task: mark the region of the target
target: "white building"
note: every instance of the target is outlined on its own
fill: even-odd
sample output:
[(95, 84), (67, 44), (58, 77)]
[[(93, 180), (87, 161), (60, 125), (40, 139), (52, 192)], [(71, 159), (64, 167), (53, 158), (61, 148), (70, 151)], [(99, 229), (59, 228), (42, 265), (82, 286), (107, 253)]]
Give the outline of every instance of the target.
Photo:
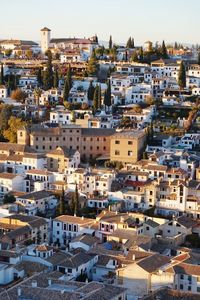
[(8, 96), (8, 91), (5, 85), (0, 85), (0, 99), (7, 98)]
[(0, 173), (0, 199), (3, 199), (4, 195), (10, 192), (17, 191), (25, 192), (29, 192), (30, 190), (30, 185), (29, 180), (26, 180), (23, 176), (15, 174), (7, 173)]
[(126, 96), (125, 102), (126, 104), (135, 103), (145, 102), (148, 98), (149, 97), (151, 96), (152, 92), (151, 86), (143, 83), (144, 84), (140, 84), (127, 88), (126, 91)]
[(72, 122), (72, 117), (73, 119), (72, 113), (71, 111), (65, 110), (55, 110), (50, 112), (50, 123), (55, 123), (64, 125), (67, 124), (71, 124)]
[(40, 213), (44, 213), (48, 210), (51, 210), (55, 208), (57, 204), (57, 200), (54, 195), (53, 195), (46, 191), (38, 191), (36, 192), (28, 193), (24, 195), (20, 196), (17, 197), (16, 202), (21, 204), (24, 207), (26, 214), (31, 215), (36, 215), (39, 211)]
[(51, 30), (46, 27), (44, 27), (44, 28), (40, 30), (41, 34), (41, 47), (42, 53), (44, 53), (49, 49), (50, 43), (50, 36)]
[(53, 220), (53, 242), (62, 245), (66, 245), (68, 241), (69, 241), (73, 238), (77, 237), (79, 235), (86, 233), (90, 234), (94, 233), (94, 229), (92, 229), (92, 226), (95, 222), (95, 220), (82, 217), (71, 216), (67, 215), (63, 215), (58, 217)]

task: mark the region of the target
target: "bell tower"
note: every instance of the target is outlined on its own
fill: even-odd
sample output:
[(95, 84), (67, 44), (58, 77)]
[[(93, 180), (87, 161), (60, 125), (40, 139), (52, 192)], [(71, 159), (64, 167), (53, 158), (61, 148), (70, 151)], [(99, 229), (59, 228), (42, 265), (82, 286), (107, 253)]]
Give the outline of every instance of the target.
[(41, 50), (43, 54), (49, 49), (50, 40), (51, 36), (50, 38), (51, 34), (51, 30), (46, 27), (44, 27), (44, 28), (40, 30), (41, 34)]

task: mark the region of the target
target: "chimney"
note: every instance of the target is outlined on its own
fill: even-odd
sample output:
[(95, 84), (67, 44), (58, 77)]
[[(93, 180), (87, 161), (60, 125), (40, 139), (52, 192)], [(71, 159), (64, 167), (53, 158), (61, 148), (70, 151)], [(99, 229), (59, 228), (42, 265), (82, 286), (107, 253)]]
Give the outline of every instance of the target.
[(35, 279), (33, 282), (32, 280), (31, 286), (35, 288), (37, 287), (37, 281)]
[(18, 287), (17, 289), (17, 293), (18, 297), (21, 297), (21, 287)]
[(52, 282), (52, 280), (50, 279), (48, 279), (48, 286), (51, 286)]

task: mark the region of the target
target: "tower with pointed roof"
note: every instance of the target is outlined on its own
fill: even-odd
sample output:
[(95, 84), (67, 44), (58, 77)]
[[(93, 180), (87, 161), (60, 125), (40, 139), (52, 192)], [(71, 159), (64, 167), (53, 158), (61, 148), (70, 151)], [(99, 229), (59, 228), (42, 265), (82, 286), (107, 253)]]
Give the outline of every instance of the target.
[(45, 27), (40, 30), (41, 34), (41, 49), (42, 53), (45, 53), (49, 48), (50, 40), (51, 30), (49, 28)]

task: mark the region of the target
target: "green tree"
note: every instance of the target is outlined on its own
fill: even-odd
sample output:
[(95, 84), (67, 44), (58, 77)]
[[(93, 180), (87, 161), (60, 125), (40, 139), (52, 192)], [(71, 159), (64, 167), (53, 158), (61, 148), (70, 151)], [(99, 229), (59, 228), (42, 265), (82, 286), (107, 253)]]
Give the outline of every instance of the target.
[(63, 101), (68, 101), (69, 93), (70, 91), (69, 86), (67, 80), (67, 78), (65, 81), (63, 95)]
[(199, 66), (200, 64), (200, 52), (198, 52), (198, 59), (197, 62)]
[(132, 54), (131, 59), (131, 61), (135, 62), (139, 62), (138, 55), (138, 54), (135, 50)]
[(53, 86), (54, 88), (58, 88), (59, 83), (59, 79), (58, 72), (57, 68), (56, 68), (53, 75)]
[(5, 194), (3, 199), (3, 203), (6, 204), (14, 203), (16, 201), (16, 197), (15, 199), (14, 195), (7, 193), (9, 194)]
[(134, 48), (134, 38), (130, 37), (129, 38), (126, 44), (126, 48)]
[(112, 49), (113, 46), (112, 37), (110, 34), (109, 43), (109, 49)]
[(90, 81), (89, 87), (87, 92), (88, 100), (91, 100), (89, 101), (93, 100), (95, 87), (94, 88), (93, 81)]
[(110, 80), (108, 80), (106, 92), (105, 90), (104, 101), (105, 108), (106, 107), (110, 107), (111, 105), (111, 87)]
[(26, 125), (26, 122), (25, 122), (21, 120), (23, 119), (12, 116), (11, 116), (8, 122), (8, 129), (4, 130), (3, 133), (4, 138), (8, 140), (8, 141), (12, 143), (16, 143), (17, 141), (17, 130)]
[(66, 78), (68, 83), (69, 89), (73, 88), (72, 87), (72, 75), (71, 66), (69, 65), (68, 67), (67, 74)]
[(6, 49), (5, 51), (5, 55), (8, 57), (10, 57), (12, 53), (12, 50), (10, 49)]
[(71, 210), (73, 213), (73, 214), (77, 215), (79, 211), (80, 207), (79, 200), (79, 196), (78, 187), (76, 183), (75, 191), (72, 195), (71, 204)]
[(3, 64), (1, 64), (1, 70), (0, 81), (0, 85), (3, 85), (4, 83), (4, 71)]
[(12, 112), (13, 106), (11, 105), (4, 105), (4, 104), (0, 106), (0, 133), (1, 137), (3, 135), (3, 131), (7, 129), (8, 129), (8, 122), (12, 114)]
[(105, 47), (103, 46), (95, 49), (95, 54), (100, 57), (104, 55)]
[(126, 44), (126, 48), (131, 48), (132, 42), (132, 40), (130, 36)]
[(46, 53), (47, 58), (48, 58), (46, 66), (46, 70), (44, 72), (43, 85), (45, 90), (48, 90), (52, 88), (53, 86), (53, 76), (52, 59), (52, 55), (50, 50), (49, 49)]
[(98, 108), (101, 108), (101, 84), (99, 84), (98, 93)]
[(60, 59), (60, 55), (57, 51), (55, 54), (55, 60), (59, 60)]
[(183, 62), (183, 60), (180, 65), (180, 67), (178, 75), (178, 84), (180, 88), (185, 88), (186, 84), (186, 73), (185, 66)]
[(64, 101), (68, 101), (69, 94), (72, 87), (72, 78), (71, 69), (70, 65), (69, 65), (66, 78), (65, 81), (63, 95), (63, 99)]
[(99, 87), (97, 84), (94, 91), (93, 102), (93, 110), (95, 114), (99, 106)]
[(131, 48), (135, 48), (135, 43), (134, 38), (132, 38), (131, 43)]
[(139, 53), (139, 61), (142, 62), (143, 62), (144, 56), (143, 49), (141, 46)]
[(98, 61), (96, 57), (95, 51), (94, 48), (91, 56), (88, 62), (87, 71), (88, 75), (91, 76), (96, 76), (98, 71)]
[(112, 61), (116, 61), (117, 59), (117, 47), (115, 44), (111, 50), (110, 49), (110, 54), (112, 58)]
[(64, 215), (65, 213), (65, 193), (63, 188), (60, 196), (59, 209), (59, 213), (60, 215)]
[(43, 84), (42, 75), (42, 71), (40, 67), (37, 72), (37, 81), (39, 86), (41, 87)]
[(71, 114), (72, 115), (71, 122), (75, 123), (76, 121), (76, 115), (74, 109)]
[(168, 57), (167, 48), (166, 48), (164, 40), (163, 39), (161, 50), (161, 54), (163, 59), (167, 59)]

